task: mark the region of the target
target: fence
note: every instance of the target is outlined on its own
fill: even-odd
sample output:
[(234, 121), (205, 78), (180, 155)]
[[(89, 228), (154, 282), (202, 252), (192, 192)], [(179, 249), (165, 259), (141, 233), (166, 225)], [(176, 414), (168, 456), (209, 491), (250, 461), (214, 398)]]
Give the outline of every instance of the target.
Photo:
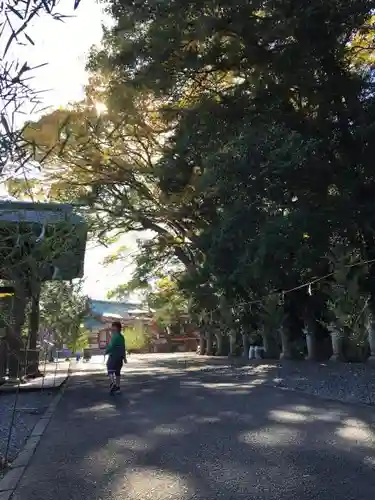
[[(44, 412), (53, 396), (52, 392), (54, 388), (60, 386), (62, 381), (68, 376), (71, 370), (71, 361), (59, 360), (59, 351), (55, 351), (55, 356), (51, 362), (49, 349), (39, 350), (28, 350), (19, 353), (16, 365), (14, 352), (8, 352), (5, 364), (7, 368), (0, 381), (0, 476), (1, 469), (5, 469), (15, 457), (22, 447), (23, 443), (31, 432), (40, 414)], [(33, 365), (37, 367), (34, 371), (29, 368)], [(17, 372), (13, 371), (17, 368)]]

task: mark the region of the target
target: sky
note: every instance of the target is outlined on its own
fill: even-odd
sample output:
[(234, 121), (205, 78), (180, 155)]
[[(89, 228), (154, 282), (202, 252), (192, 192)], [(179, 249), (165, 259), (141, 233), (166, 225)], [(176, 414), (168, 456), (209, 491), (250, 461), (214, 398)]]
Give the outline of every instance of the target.
[[(72, 16), (63, 22), (57, 21), (45, 15), (39, 16), (28, 31), (35, 45), (18, 46), (14, 45), (8, 54), (8, 58), (17, 59), (22, 62), (26, 60), (31, 68), (47, 62), (47, 65), (34, 71), (33, 87), (42, 90), (47, 90), (42, 94), (43, 106), (55, 108), (80, 99), (84, 96), (84, 86), (88, 78), (85, 68), (88, 53), (91, 46), (100, 44), (103, 23), (108, 25), (110, 21), (103, 12), (103, 4), (99, 4), (94, 0), (82, 0), (77, 10), (73, 11), (74, 0), (60, 0), (56, 11), (62, 14)], [(105, 299), (108, 291), (129, 280), (132, 270), (131, 261), (118, 263), (105, 267), (101, 264), (106, 255), (113, 253), (116, 249), (116, 245), (109, 249), (90, 242), (87, 247), (85, 262), (85, 292), (92, 298)], [(138, 235), (130, 234), (125, 236), (117, 246), (126, 245), (130, 253), (134, 252)], [(5, 194), (4, 189), (0, 185), (0, 196)]]
[(28, 44), (22, 47), (13, 43), (11, 55), (22, 61), (27, 60), (28, 65), (32, 67), (47, 63), (47, 65), (32, 72), (34, 76), (33, 86), (41, 90), (49, 90), (43, 93), (43, 100), (45, 105), (58, 106), (83, 98), (83, 88), (88, 76), (85, 70), (85, 65), (90, 46), (100, 44), (102, 32), (102, 23), (108, 24), (108, 20), (103, 11), (103, 5), (93, 0), (82, 0), (78, 8), (74, 12), (73, 7), (74, 0), (60, 0), (54, 12), (68, 16), (63, 22), (54, 20), (44, 13), (34, 21), (27, 31), (35, 45)]

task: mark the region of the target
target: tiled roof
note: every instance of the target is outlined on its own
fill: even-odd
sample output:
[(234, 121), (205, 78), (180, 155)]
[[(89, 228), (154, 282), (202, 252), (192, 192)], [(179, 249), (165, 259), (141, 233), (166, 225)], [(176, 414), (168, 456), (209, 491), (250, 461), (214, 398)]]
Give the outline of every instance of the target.
[(128, 302), (122, 302), (99, 300), (90, 299), (89, 303), (91, 314), (84, 321), (85, 327), (92, 330), (97, 330), (103, 328), (103, 323), (105, 322), (105, 318), (118, 319), (120, 320), (129, 318), (129, 316), (134, 315), (143, 314), (141, 313), (147, 314), (147, 310), (141, 307), (140, 303)]
[(102, 329), (104, 325), (103, 324), (102, 322), (92, 317), (86, 317), (84, 320), (84, 324), (85, 328), (89, 330), (96, 331)]
[(140, 313), (142, 312), (147, 313), (147, 310), (141, 307), (140, 303), (128, 302), (121, 302), (90, 299), (89, 304), (90, 304), (90, 308), (93, 314), (103, 316), (109, 316), (113, 317), (126, 318), (129, 314)]

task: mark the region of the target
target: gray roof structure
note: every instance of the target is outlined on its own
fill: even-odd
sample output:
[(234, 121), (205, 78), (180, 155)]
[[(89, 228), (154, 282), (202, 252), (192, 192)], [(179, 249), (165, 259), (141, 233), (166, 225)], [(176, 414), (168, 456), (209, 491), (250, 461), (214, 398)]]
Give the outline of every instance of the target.
[(67, 226), (64, 231), (63, 241), (64, 245), (60, 252), (58, 246), (55, 254), (51, 258), (51, 262), (47, 263), (51, 270), (43, 279), (48, 280), (58, 279), (63, 280), (69, 280), (83, 276), (84, 260), (87, 238), (87, 224), (83, 216), (76, 213), (73, 206), (68, 204), (30, 202), (5, 200), (0, 200), (0, 238), (3, 231), (3, 241), (5, 245), (10, 243), (9, 236), (10, 234), (14, 246), (18, 236), (26, 238), (32, 235), (35, 244), (43, 238), (49, 236), (53, 237), (53, 229), (66, 222)]

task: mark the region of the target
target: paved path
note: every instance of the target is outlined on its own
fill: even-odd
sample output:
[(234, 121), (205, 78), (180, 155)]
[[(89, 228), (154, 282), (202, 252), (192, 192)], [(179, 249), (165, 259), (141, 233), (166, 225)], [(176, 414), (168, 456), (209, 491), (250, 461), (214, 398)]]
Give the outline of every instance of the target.
[(107, 385), (103, 374), (87, 374), (73, 379), (12, 500), (28, 500), (32, 498), (48, 500), (212, 500), (216, 499), (235, 500), (336, 500), (373, 500), (375, 492), (375, 441), (373, 409), (328, 402), (313, 397), (263, 386), (260, 380), (228, 371), (220, 373), (220, 369), (203, 372), (177, 358), (149, 358), (144, 361), (136, 359), (128, 364), (126, 372), (126, 394), (114, 399), (107, 395)]

